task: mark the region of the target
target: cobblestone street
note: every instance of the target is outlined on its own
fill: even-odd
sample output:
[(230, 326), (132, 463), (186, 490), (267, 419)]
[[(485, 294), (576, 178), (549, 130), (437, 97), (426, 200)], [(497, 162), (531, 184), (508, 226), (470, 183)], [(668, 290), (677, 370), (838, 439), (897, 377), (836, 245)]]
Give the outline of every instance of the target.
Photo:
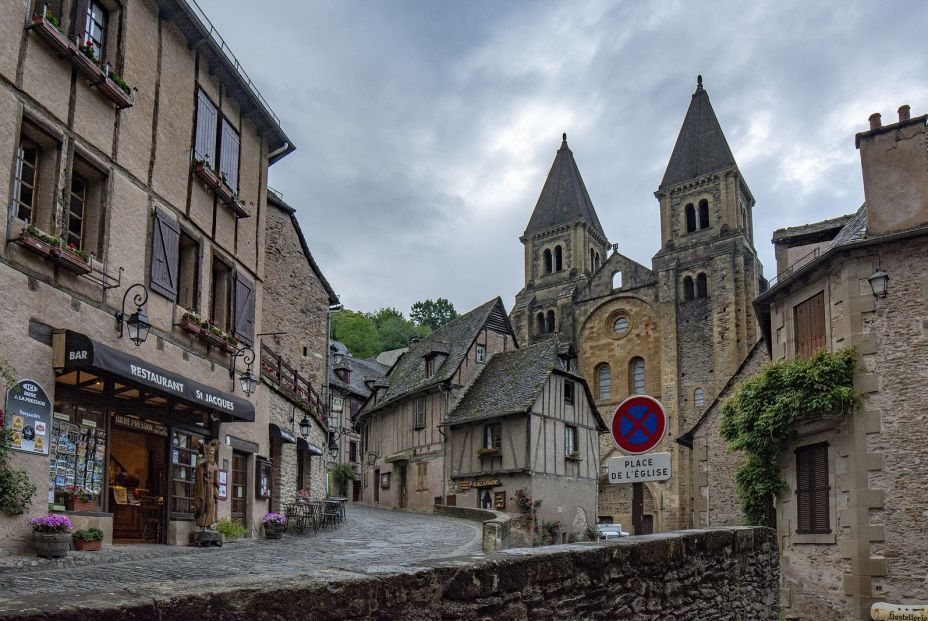
[(479, 524), (450, 518), (371, 509), (350, 505), (345, 524), (338, 529), (301, 536), (289, 535), (278, 541), (263, 540), (229, 545), (216, 549), (166, 548), (157, 557), (52, 569), (26, 569), (3, 572), (4, 587), (0, 592), (0, 619), (28, 609), (45, 609), (102, 598), (118, 600), (121, 594), (128, 598), (158, 593), (179, 594), (253, 585), (282, 578), (305, 577), (322, 580), (345, 577), (346, 573), (378, 573), (402, 571), (403, 566), (429, 559), (480, 552)]

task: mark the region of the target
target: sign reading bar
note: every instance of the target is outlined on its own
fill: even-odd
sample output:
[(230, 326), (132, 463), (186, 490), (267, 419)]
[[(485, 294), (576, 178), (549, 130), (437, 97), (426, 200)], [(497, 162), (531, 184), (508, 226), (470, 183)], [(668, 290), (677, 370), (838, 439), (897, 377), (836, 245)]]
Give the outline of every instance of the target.
[(622, 457), (609, 459), (607, 464), (609, 483), (614, 484), (633, 483), (655, 481), (664, 481), (671, 478), (671, 453), (653, 453), (642, 455)]
[(52, 405), (46, 393), (35, 381), (26, 379), (18, 382), (7, 391), (4, 421), (4, 426), (12, 430), (11, 447), (16, 450), (29, 453), (47, 455), (49, 448), (49, 442), (52, 413)]

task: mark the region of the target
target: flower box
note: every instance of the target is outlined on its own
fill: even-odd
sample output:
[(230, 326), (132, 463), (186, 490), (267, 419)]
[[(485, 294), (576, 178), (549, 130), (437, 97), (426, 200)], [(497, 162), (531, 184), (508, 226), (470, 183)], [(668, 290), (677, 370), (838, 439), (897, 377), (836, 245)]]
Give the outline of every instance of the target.
[(193, 165), (193, 172), (198, 179), (211, 190), (214, 190), (222, 184), (217, 174), (204, 162), (195, 162)]
[(96, 62), (75, 46), (71, 51), (73, 63), (92, 85), (98, 85), (106, 79), (102, 69)]
[(98, 86), (99, 91), (119, 108), (127, 108), (134, 105), (134, 95), (123, 90), (117, 83), (107, 76)]
[(569, 453), (571, 454), (567, 454), (565, 458), (567, 461), (580, 462), (581, 460), (579, 453)]
[(85, 541), (74, 538), (74, 546), (76, 550), (81, 551), (99, 551), (102, 546), (102, 540), (89, 541)]
[(79, 500), (73, 497), (69, 497), (66, 502), (66, 506), (69, 511), (84, 512), (97, 511), (98, 509), (96, 502), (92, 501), (85, 501)]
[(477, 454), (480, 459), (490, 459), (498, 457), (502, 454), (499, 448), (483, 448), (482, 449), (478, 449)]
[(62, 56), (67, 56), (73, 53), (74, 49), (73, 43), (50, 21), (42, 15), (33, 15), (32, 20), (33, 29), (42, 38), (58, 53)]
[(219, 186), (214, 189), (216, 196), (232, 210), (238, 218), (250, 217), (250, 211), (247, 205), (239, 199), (234, 190), (220, 180)]
[(203, 335), (204, 330), (200, 324), (200, 323), (189, 317), (183, 317), (178, 325), (183, 330), (198, 337)]
[(207, 328), (204, 328), (201, 333), (201, 338), (206, 341), (208, 345), (224, 349), (228, 345), (228, 341), (223, 336), (215, 334)]
[(53, 249), (52, 257), (55, 262), (69, 270), (77, 274), (85, 274), (91, 272), (91, 266), (90, 261), (84, 259), (74, 252), (67, 248), (58, 247)]
[(28, 231), (24, 230), (18, 239), (18, 243), (24, 247), (29, 249), (37, 254), (47, 257), (52, 257), (54, 248), (51, 244), (29, 233)]

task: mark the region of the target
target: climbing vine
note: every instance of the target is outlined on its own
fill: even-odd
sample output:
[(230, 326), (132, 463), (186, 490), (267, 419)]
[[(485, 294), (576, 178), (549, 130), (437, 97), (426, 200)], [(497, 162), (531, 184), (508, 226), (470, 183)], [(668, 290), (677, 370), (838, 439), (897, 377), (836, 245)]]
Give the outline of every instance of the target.
[[(21, 515), (28, 509), (32, 502), (32, 497), (36, 490), (36, 486), (31, 481), (27, 473), (20, 469), (13, 468), (11, 464), (13, 451), (11, 447), (13, 436), (12, 430), (4, 425), (4, 412), (0, 408), (0, 511), (9, 515)], [(0, 398), (4, 398), (7, 390), (15, 384), (15, 372), (11, 365), (0, 356)]]
[(748, 461), (736, 471), (735, 480), (737, 493), (745, 520), (748, 524), (773, 526), (772, 505), (773, 497), (785, 487), (777, 468), (777, 460), (795, 437), (797, 428), (802, 424), (825, 417), (838, 417), (847, 414), (856, 403), (853, 385), (856, 352), (851, 348), (834, 353), (819, 350), (808, 359), (797, 359), (769, 364), (758, 374), (748, 379), (722, 404), (720, 432), (730, 451), (743, 451)]

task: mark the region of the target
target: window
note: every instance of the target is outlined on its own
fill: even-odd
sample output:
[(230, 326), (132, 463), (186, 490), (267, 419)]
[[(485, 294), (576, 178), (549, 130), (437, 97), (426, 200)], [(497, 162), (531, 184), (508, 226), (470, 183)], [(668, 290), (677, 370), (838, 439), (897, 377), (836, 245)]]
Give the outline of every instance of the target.
[(607, 363), (602, 363), (596, 367), (596, 376), (597, 380), (598, 396), (600, 400), (607, 400), (611, 398), (611, 372), (610, 367)]
[(569, 457), (575, 456), (579, 453), (578, 434), (578, 430), (576, 426), (567, 425), (565, 428), (565, 455)]
[(95, 56), (98, 60), (103, 61), (105, 49), (107, 32), (108, 13), (106, 9), (100, 4), (91, 0), (86, 5), (86, 10), (83, 17), (82, 43), (91, 45)]
[(685, 208), (686, 232), (689, 233), (695, 232), (697, 227), (696, 220), (696, 215), (694, 206), (691, 204), (687, 204)]
[(501, 423), (495, 423), (484, 426), (484, 448), (493, 449), (501, 449)]
[(645, 394), (645, 361), (639, 357), (635, 357), (630, 363), (632, 394)]
[(102, 256), (102, 215), (103, 189), (105, 185), (105, 176), (79, 157), (75, 157), (72, 168), (66, 217), (66, 243), (72, 244), (79, 249)]
[(574, 382), (569, 380), (565, 380), (564, 385), (564, 400), (565, 404), (574, 405), (575, 386)]
[(562, 256), (562, 249), (559, 245), (555, 247), (554, 256), (554, 267), (555, 271), (559, 272), (563, 269)]
[(619, 289), (623, 287), (622, 280), (622, 271), (618, 271), (613, 273), (612, 280), (612, 289)]
[(222, 131), (221, 136), (219, 158), (219, 171), (220, 177), (225, 184), (235, 192), (238, 193), (238, 179), (240, 148), (240, 139), (238, 133), (226, 119), (222, 119), (221, 125)]
[(629, 325), (630, 325), (628, 317), (624, 315), (621, 315), (615, 319), (613, 323), (613, 331), (617, 334), (622, 335), (626, 333), (629, 329)]
[(72, 176), (67, 218), (68, 218), (67, 234), (66, 241), (69, 246), (73, 244), (76, 248), (83, 248), (83, 242), (84, 218), (87, 200), (87, 181), (80, 176), (76, 174)]
[(415, 465), (417, 465), (417, 476), (416, 487), (417, 491), (428, 490), (428, 462), (420, 462)]
[(555, 322), (555, 314), (553, 310), (548, 310), (546, 317), (546, 331), (550, 333), (555, 331), (556, 327)]
[(552, 273), (553, 269), (552, 254), (550, 250), (546, 249), (543, 253), (545, 273)]
[(699, 229), (705, 229), (709, 228), (709, 208), (707, 200), (704, 199), (699, 201)]
[(798, 357), (809, 358), (813, 352), (825, 346), (825, 325), (824, 292), (821, 292), (794, 307), (794, 314), (795, 350)]
[(36, 204), (36, 189), (40, 151), (39, 146), (24, 137), (17, 148), (16, 155), (13, 190), (13, 200), (16, 217), (33, 224), (33, 214)]
[(486, 353), (486, 349), (484, 345), (479, 345), (479, 343), (476, 347), (476, 362), (481, 364), (485, 362)]
[(224, 330), (229, 331), (231, 327), (231, 310), (232, 268), (219, 258), (214, 256), (212, 264), (211, 280), (210, 319)]
[(704, 392), (702, 388), (696, 388), (694, 391), (694, 397), (693, 401), (695, 406), (700, 407), (704, 405)]
[(218, 114), (217, 109), (202, 90), (197, 91), (197, 106), (196, 129), (194, 149), (194, 159), (204, 160), (210, 168), (216, 168), (216, 138)]
[(352, 440), (349, 443), (349, 461), (353, 463), (358, 461), (358, 445), (356, 441)]
[(434, 372), (434, 356), (428, 355), (425, 359), (425, 374), (427, 378), (432, 376)]
[(177, 301), (178, 305), (185, 309), (196, 309), (198, 305), (199, 283), (199, 245), (195, 239), (181, 231), (179, 235), (178, 248), (178, 284)]
[(705, 273), (699, 273), (696, 280), (696, 298), (704, 298), (708, 297), (707, 277)]
[(684, 300), (689, 301), (693, 300), (695, 296), (695, 290), (693, 278), (687, 275), (683, 280)]
[(542, 334), (546, 332), (545, 318), (543, 313), (539, 312), (536, 317), (536, 334)]
[(590, 267), (591, 271), (595, 272), (596, 270), (595, 251), (592, 247), (590, 250)]
[(802, 447), (796, 450), (796, 469), (797, 533), (803, 534), (830, 533), (828, 466), (828, 443), (820, 443)]
[(413, 411), (414, 429), (423, 429), (426, 425), (426, 397), (418, 397), (413, 403)]

